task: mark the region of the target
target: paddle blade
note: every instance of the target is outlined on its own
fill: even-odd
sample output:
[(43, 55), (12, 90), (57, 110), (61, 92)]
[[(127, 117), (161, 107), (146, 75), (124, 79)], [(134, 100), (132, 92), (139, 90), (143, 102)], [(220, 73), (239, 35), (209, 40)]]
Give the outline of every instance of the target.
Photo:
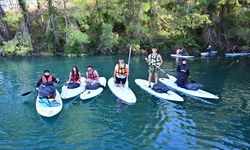
[(33, 92), (33, 90), (22, 94), (21, 96), (25, 96), (28, 95)]

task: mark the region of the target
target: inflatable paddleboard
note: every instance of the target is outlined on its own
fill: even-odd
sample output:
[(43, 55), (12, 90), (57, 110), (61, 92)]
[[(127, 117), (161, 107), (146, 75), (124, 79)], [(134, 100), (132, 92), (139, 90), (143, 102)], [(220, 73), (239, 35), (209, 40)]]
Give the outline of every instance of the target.
[(159, 81), (166, 85), (170, 88), (183, 93), (187, 95), (188, 95), (201, 98), (212, 99), (219, 99), (219, 97), (203, 90), (199, 89), (195, 91), (186, 89), (184, 88), (178, 87), (176, 83), (175, 84), (176, 78), (170, 75), (169, 74), (169, 79), (165, 78), (160, 78)]
[(44, 117), (51, 117), (56, 115), (62, 110), (62, 106), (63, 106), (62, 100), (58, 91), (56, 89), (56, 96), (54, 100), (55, 101), (50, 101), (50, 103), (47, 99), (43, 98), (45, 99), (40, 99), (38, 95), (37, 97), (36, 102), (36, 109), (37, 113)]
[(228, 57), (233, 57), (246, 56), (250, 55), (250, 53), (225, 53), (225, 56)]
[[(99, 89), (91, 90), (83, 90), (85, 91), (80, 94), (80, 98), (83, 100), (86, 100), (94, 97), (99, 95), (100, 94), (101, 94), (104, 89), (101, 87), (97, 88)], [(104, 77), (99, 77), (99, 81), (101, 85), (106, 86), (106, 78)]]
[(119, 86), (117, 87), (114, 82), (114, 78), (112, 76), (108, 81), (108, 85), (112, 93), (118, 98), (129, 104), (133, 104), (136, 103), (136, 97), (132, 90), (128, 87), (123, 87)]
[[(180, 102), (185, 100), (182, 97), (170, 90), (166, 93), (158, 93), (153, 90), (149, 87), (148, 88), (149, 82), (147, 80), (139, 79), (135, 79), (135, 83), (141, 88), (147, 92), (161, 99), (173, 101), (178, 101)], [(155, 84), (151, 82), (151, 86), (152, 86)]]
[(62, 87), (61, 96), (62, 99), (67, 99), (72, 98), (78, 95), (84, 91), (85, 87), (86, 84), (84, 82), (86, 78), (85, 77), (81, 77), (81, 82), (82, 82), (79, 87), (72, 89), (70, 89), (66, 86), (68, 85), (65, 85)]
[(191, 56), (187, 55), (189, 56), (184, 56), (175, 54), (171, 54), (171, 57), (184, 58), (193, 58), (195, 56)]

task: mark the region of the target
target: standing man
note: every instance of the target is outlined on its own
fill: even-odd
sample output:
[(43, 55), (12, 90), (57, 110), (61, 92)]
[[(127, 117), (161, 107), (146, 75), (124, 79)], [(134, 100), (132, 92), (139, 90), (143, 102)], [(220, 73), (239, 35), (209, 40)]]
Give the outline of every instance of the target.
[(149, 71), (148, 69), (149, 74), (148, 78), (149, 84), (150, 89), (151, 87), (151, 83), (153, 74), (155, 77), (155, 84), (157, 84), (159, 76), (158, 78), (158, 68), (162, 65), (163, 61), (161, 56), (158, 52), (157, 54), (157, 48), (152, 48), (152, 53), (148, 55), (148, 57), (144, 59), (148, 62), (149, 66)]
[(126, 79), (129, 73), (129, 68), (127, 64), (125, 63), (123, 58), (120, 58), (119, 61), (118, 65), (117, 63), (114, 70), (114, 81), (117, 87), (118, 85), (119, 87), (120, 83), (123, 88), (126, 82)]

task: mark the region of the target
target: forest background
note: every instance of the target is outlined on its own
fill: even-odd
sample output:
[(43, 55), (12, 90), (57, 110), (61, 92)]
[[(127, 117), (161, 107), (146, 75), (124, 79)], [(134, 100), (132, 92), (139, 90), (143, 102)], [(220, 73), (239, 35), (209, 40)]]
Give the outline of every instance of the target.
[(31, 55), (62, 55), (109, 54), (126, 53), (131, 44), (135, 54), (142, 54), (150, 51), (152, 47), (157, 47), (163, 53), (168, 53), (173, 52), (180, 47), (184, 47), (194, 53), (204, 50), (209, 44), (215, 49), (222, 52), (230, 48), (234, 45), (238, 45), (242, 51), (250, 50), (250, 0), (0, 0), (0, 55), (5, 56), (20, 55), (24, 56)]

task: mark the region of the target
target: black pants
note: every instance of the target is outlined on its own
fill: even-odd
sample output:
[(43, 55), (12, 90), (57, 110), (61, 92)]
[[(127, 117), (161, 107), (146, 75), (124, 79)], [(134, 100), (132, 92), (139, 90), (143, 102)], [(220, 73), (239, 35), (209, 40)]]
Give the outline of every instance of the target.
[(126, 78), (122, 78), (114, 77), (116, 78), (116, 82), (114, 83), (119, 84), (121, 84), (119, 83), (125, 84), (126, 80)]

